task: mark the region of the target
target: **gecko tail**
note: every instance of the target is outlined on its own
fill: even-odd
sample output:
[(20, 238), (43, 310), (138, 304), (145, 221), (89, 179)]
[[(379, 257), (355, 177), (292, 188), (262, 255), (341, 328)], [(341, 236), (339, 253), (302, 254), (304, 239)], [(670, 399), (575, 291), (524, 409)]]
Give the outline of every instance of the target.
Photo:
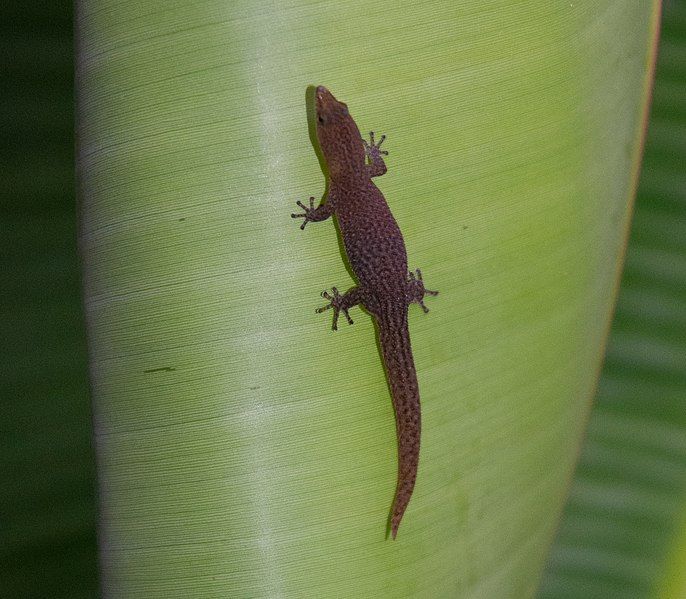
[(390, 519), (391, 527), (391, 536), (394, 541), (396, 539), (399, 527), (412, 495), (415, 484), (418, 461), (418, 450), (415, 456), (405, 456), (410, 458), (404, 460), (400, 457), (398, 484), (394, 501), (392, 506)]
[(398, 448), (398, 470), (396, 491), (390, 515), (390, 527), (392, 539), (396, 538), (401, 521), (412, 496), (417, 474), (419, 458), (421, 422), (419, 390), (410, 342), (406, 310), (388, 314), (379, 321), (379, 337), (387, 376), (395, 413)]

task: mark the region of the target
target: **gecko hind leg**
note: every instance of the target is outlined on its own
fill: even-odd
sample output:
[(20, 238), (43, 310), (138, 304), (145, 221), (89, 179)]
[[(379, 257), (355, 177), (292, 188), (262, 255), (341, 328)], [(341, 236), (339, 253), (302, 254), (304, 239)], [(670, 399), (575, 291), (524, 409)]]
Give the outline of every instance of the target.
[(337, 325), (339, 314), (342, 311), (349, 325), (353, 325), (353, 321), (350, 316), (348, 310), (361, 302), (360, 292), (359, 288), (355, 287), (351, 289), (342, 296), (336, 287), (332, 287), (331, 294), (324, 290), (321, 295), (324, 299), (329, 300), (330, 303), (322, 307), (316, 309), (316, 313), (321, 313), (331, 308), (334, 310), (332, 330), (337, 330)]
[(420, 269), (416, 269), (415, 272), (409, 272), (408, 287), (408, 291), (407, 295), (408, 303), (418, 303), (424, 312), (428, 314), (429, 310), (424, 304), (423, 299), (426, 295), (434, 296), (438, 295), (438, 291), (426, 289), (423, 282), (422, 274)]

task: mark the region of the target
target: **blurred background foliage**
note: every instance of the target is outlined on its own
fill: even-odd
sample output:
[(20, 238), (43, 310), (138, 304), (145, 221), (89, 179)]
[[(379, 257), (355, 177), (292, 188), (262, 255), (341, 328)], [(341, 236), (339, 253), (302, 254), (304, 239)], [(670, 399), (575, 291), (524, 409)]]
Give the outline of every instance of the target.
[[(0, 595), (8, 597), (97, 597), (95, 466), (91, 447), (86, 348), (80, 301), (73, 163), (73, 84), (72, 5), (67, 2), (7, 1), (2, 8), (0, 51), (4, 86), (0, 109), (3, 135), (0, 166), (6, 191), (0, 203), (0, 254), (3, 270), (0, 312), (2, 416), (0, 420)], [(686, 6), (675, 1), (666, 3), (649, 134), (627, 261), (604, 369), (581, 460), (543, 580), (540, 597), (621, 597), (680, 596), (672, 576), (686, 569), (686, 410), (686, 97)]]
[(2, 268), (0, 303), (0, 337), (4, 355), (0, 356), (0, 464), (0, 597), (76, 598), (97, 596), (97, 571), (95, 470), (91, 442), (87, 362), (76, 245), (77, 215), (74, 186), (74, 132), (72, 9), (70, 2), (7, 1), (0, 7), (0, 56), (2, 79), (0, 113), (2, 136), (0, 171), (4, 191), (0, 205), (0, 261)]

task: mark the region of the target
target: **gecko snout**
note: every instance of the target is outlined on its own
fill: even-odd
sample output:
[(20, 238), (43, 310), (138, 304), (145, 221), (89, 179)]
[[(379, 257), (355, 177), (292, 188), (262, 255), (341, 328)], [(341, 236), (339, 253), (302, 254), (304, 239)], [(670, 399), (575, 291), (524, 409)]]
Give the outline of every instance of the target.
[(315, 95), (317, 106), (319, 110), (332, 105), (337, 102), (336, 101), (332, 94), (328, 90), (325, 86), (317, 86)]

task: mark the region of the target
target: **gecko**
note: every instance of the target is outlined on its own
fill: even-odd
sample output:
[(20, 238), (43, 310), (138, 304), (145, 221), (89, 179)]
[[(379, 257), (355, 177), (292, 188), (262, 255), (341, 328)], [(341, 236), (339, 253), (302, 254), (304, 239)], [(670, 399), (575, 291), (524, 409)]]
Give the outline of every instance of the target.
[(343, 313), (348, 323), (353, 324), (348, 310), (360, 304), (375, 320), (384, 365), (394, 407), (398, 448), (398, 466), (396, 490), (390, 514), (390, 531), (394, 540), (414, 489), (419, 461), (421, 422), (419, 389), (410, 340), (408, 324), (409, 304), (418, 303), (426, 314), (428, 310), (423, 301), (426, 294), (434, 296), (439, 293), (425, 288), (420, 269), (409, 273), (406, 248), (400, 229), (383, 195), (371, 179), (386, 174), (387, 168), (383, 156), (389, 152), (379, 149), (386, 136), (383, 134), (376, 142), (372, 131), (368, 142), (363, 138), (345, 103), (338, 101), (323, 85), (315, 89), (316, 134), (328, 171), (328, 190), (319, 206), (314, 206), (315, 197), (310, 197), (308, 206), (299, 201), (295, 202), (304, 212), (291, 214), (292, 218), (302, 218), (301, 230), (310, 222), (321, 222), (335, 215), (348, 261), (358, 285), (341, 294), (336, 287), (321, 293), (328, 304), (317, 309), (318, 313), (333, 309), (333, 330), (337, 330), (339, 312)]

